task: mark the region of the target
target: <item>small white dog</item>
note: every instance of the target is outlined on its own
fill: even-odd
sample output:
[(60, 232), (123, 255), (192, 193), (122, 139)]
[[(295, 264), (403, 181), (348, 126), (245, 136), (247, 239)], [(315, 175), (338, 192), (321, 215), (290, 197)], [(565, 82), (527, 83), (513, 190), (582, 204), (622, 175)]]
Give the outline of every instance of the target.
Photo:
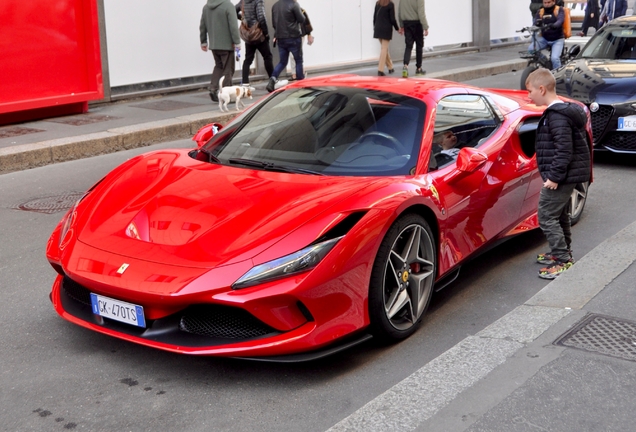
[(233, 86), (223, 87), (224, 76), (222, 76), (219, 81), (219, 89), (217, 93), (219, 101), (219, 107), (221, 111), (229, 111), (228, 105), (231, 101), (235, 101), (237, 111), (239, 111), (239, 106), (245, 107), (241, 100), (241, 99), (246, 97), (252, 100), (252, 93), (255, 89), (250, 86)]

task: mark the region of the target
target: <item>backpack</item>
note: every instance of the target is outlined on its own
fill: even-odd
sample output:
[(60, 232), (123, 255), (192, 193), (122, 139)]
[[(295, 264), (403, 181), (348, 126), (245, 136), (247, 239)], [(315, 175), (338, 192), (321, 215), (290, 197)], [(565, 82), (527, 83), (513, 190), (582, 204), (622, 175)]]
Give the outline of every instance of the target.
[[(571, 18), (570, 13), (570, 9), (564, 6), (564, 20), (562, 29), (565, 38), (570, 38), (572, 33)], [(555, 6), (554, 14), (558, 16), (560, 6)], [(544, 8), (541, 8), (539, 11), (540, 18), (543, 18)]]

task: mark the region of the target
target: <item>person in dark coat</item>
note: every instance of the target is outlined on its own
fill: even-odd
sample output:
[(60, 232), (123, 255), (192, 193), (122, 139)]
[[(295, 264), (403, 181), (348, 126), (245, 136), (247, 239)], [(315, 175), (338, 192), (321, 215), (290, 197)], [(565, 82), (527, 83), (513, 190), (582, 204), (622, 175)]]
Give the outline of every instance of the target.
[(253, 43), (245, 42), (246, 53), (242, 69), (242, 85), (249, 86), (249, 79), (250, 69), (254, 59), (256, 51), (259, 51), (263, 57), (264, 65), (268, 78), (271, 77), (274, 68), (273, 63), (273, 58), (269, 44), (269, 31), (267, 23), (265, 9), (263, 0), (242, 0), (234, 6), (240, 19), (244, 18), (249, 26), (253, 26), (257, 22), (265, 38), (261, 43)]
[(584, 18), (581, 30), (578, 34), (580, 36), (586, 36), (590, 27), (594, 27), (596, 31), (599, 27), (600, 8), (598, 0), (588, 0), (586, 6)]
[(294, 57), (296, 64), (296, 75), (298, 80), (304, 79), (304, 75), (302, 51), (302, 34), (301, 25), (305, 23), (305, 19), (300, 6), (295, 0), (278, 0), (272, 7), (272, 25), (274, 29), (274, 45), (278, 44), (278, 48), (280, 61), (275, 67), (266, 87), (266, 90), (270, 93), (274, 91), (280, 73), (285, 69), (289, 59), (290, 54)]
[(614, 19), (625, 15), (627, 8), (627, 0), (606, 0), (605, 5), (602, 7), (600, 19), (601, 25), (603, 25), (610, 21)]
[(394, 27), (396, 31), (400, 31), (395, 16), (395, 8), (392, 0), (377, 0), (375, 7), (373, 23), (374, 27), (374, 38), (378, 39), (381, 45), (381, 49), (378, 68), (378, 76), (385, 76), (384, 69), (386, 64), (389, 74), (393, 74), (394, 70), (393, 64), (389, 52), (389, 45), (393, 32)]
[(234, 5), (228, 0), (208, 0), (203, 8), (200, 24), (200, 42), (202, 51), (212, 51), (215, 63), (209, 88), (210, 99), (214, 102), (218, 102), (219, 80), (223, 76), (226, 84), (230, 86), (235, 69), (235, 48), (240, 48), (240, 38)]
[(532, 17), (533, 22), (539, 10), (543, 5), (542, 0), (531, 0), (529, 7)]
[(536, 158), (539, 172), (544, 182), (539, 196), (538, 213), (539, 224), (546, 237), (550, 247), (550, 252), (537, 255), (537, 262), (548, 266), (539, 270), (539, 277), (546, 279), (554, 279), (574, 264), (571, 249), (572, 235), (571, 231), (570, 208), (571, 196), (576, 184), (589, 181), (591, 177), (591, 155), (586, 132), (587, 116), (583, 108), (576, 103), (567, 103), (560, 100), (557, 95), (555, 78), (550, 71), (544, 68), (540, 68), (530, 74), (525, 82), (530, 100), (538, 106), (547, 106), (538, 124), (536, 139)]

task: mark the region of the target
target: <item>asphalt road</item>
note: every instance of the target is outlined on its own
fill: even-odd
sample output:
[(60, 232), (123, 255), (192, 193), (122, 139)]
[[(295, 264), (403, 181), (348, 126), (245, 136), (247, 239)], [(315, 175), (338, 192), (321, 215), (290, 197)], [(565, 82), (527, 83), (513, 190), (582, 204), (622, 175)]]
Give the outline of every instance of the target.
[[(15, 209), (30, 200), (85, 190), (109, 170), (135, 154), (162, 147), (187, 147), (191, 142), (181, 141), (49, 166), (0, 176), (0, 223), (3, 241), (0, 245), (0, 338), (3, 342), (0, 352), (0, 430), (15, 431), (89, 430), (94, 431), (198, 430), (324, 431), (468, 336), (472, 335), (520, 305), (548, 283), (537, 277), (533, 257), (546, 247), (540, 232), (533, 232), (512, 239), (469, 263), (455, 283), (435, 296), (421, 330), (401, 344), (383, 347), (371, 342), (315, 363), (283, 365), (224, 359), (188, 357), (157, 351), (84, 330), (59, 318), (47, 298), (55, 274), (46, 261), (44, 251), (48, 236), (64, 213), (42, 214)], [(578, 258), (635, 220), (636, 210), (632, 179), (636, 158), (598, 158), (595, 164), (595, 183), (591, 186), (585, 214), (574, 230), (574, 253)], [(479, 84), (485, 86), (502, 85), (502, 75)]]

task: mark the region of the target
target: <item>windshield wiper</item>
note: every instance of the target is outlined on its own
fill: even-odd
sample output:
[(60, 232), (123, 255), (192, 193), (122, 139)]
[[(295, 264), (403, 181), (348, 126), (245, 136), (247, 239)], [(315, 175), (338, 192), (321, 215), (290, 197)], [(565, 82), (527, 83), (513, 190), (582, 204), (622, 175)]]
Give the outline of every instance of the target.
[(208, 162), (221, 163), (221, 161), (209, 151), (203, 148), (200, 148), (199, 151), (207, 156), (208, 156)]
[(250, 167), (259, 168), (266, 170), (290, 173), (309, 174), (314, 175), (318, 175), (322, 176), (325, 175), (319, 172), (301, 168), (291, 167), (273, 164), (273, 163), (240, 158), (231, 158), (227, 161), (232, 164), (238, 164)]

